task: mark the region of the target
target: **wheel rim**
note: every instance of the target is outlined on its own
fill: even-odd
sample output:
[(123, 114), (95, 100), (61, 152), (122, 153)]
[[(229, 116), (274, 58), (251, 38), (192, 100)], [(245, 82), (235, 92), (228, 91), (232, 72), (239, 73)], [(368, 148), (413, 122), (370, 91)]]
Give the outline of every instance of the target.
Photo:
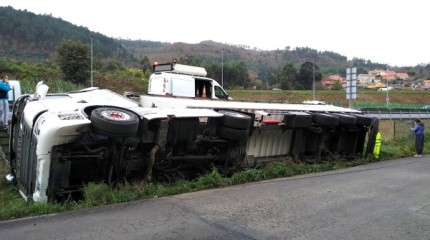
[(110, 120), (123, 121), (129, 120), (130, 119), (130, 115), (126, 114), (127, 113), (111, 110), (105, 110), (101, 112), (101, 115), (106, 118)]

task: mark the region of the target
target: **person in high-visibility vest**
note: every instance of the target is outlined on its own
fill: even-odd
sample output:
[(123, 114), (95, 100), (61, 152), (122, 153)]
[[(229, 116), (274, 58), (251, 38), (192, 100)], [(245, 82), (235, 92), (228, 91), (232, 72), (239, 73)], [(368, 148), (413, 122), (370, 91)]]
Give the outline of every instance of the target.
[(373, 155), (375, 159), (379, 159), (380, 148), (381, 146), (382, 137), (380, 133), (381, 132), (378, 132), (375, 139), (375, 144), (374, 146)]

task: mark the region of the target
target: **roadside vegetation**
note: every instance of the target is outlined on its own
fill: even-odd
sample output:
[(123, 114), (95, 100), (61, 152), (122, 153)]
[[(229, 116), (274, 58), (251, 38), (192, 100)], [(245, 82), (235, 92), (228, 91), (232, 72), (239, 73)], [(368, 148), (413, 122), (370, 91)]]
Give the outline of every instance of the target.
[[(18, 186), (10, 184), (6, 181), (5, 177), (8, 172), (8, 165), (3, 159), (0, 163), (0, 220), (7, 220), (19, 218), (80, 209), (118, 203), (169, 196), (177, 194), (198, 191), (266, 180), (284, 177), (342, 169), (368, 164), (373, 162), (413, 156), (414, 154), (414, 147), (413, 138), (397, 141), (391, 141), (382, 143), (379, 159), (374, 159), (373, 156), (352, 160), (333, 159), (333, 160), (318, 164), (296, 163), (289, 159), (284, 159), (283, 161), (275, 162), (263, 167), (245, 169), (236, 173), (230, 177), (224, 177), (214, 168), (212, 172), (193, 181), (182, 181), (169, 185), (157, 183), (143, 183), (124, 184), (115, 188), (103, 183), (91, 183), (85, 186), (84, 191), (84, 198), (79, 201), (70, 200), (63, 203), (36, 203), (29, 201), (27, 202), (22, 199), (18, 191)], [(426, 141), (424, 149), (424, 154), (430, 154), (430, 141)], [(426, 139), (430, 139), (430, 134), (426, 134)]]

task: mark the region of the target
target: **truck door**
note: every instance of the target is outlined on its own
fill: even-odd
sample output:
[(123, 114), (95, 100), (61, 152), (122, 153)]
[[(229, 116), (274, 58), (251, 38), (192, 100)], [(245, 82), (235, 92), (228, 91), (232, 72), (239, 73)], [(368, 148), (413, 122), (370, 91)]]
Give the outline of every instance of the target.
[(195, 96), (198, 98), (207, 98), (211, 99), (213, 98), (212, 91), (213, 93), (213, 89), (211, 81), (206, 79), (200, 79), (196, 78), (195, 81), (195, 86), (196, 92)]
[(195, 97), (195, 82), (194, 78), (190, 76), (177, 74), (177, 75), (172, 74), (172, 87), (171, 92), (172, 96), (185, 97)]
[(155, 75), (154, 73), (154, 75), (150, 77), (148, 88), (148, 92), (149, 94), (162, 95), (169, 95), (170, 93), (170, 83), (168, 77), (160, 74)]

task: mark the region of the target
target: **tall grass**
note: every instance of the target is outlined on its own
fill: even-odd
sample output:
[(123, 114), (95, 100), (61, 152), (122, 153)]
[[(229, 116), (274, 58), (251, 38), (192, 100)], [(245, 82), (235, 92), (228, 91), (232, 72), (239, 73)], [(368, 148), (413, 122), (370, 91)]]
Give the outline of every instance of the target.
[[(78, 84), (74, 84), (68, 81), (62, 81), (58, 80), (54, 81), (52, 80), (48, 80), (43, 82), (49, 86), (49, 92), (56, 93), (67, 92), (84, 88), (89, 86), (80, 85)], [(22, 94), (31, 94), (35, 92), (35, 88), (39, 80), (35, 79), (30, 79), (32, 80), (21, 80), (20, 82)]]
[[(19, 195), (17, 186), (7, 183), (5, 176), (8, 172), (8, 165), (4, 162), (0, 162), (0, 220), (4, 220), (72, 210), (118, 203), (173, 195), (183, 193), (192, 192), (241, 184), (283, 177), (341, 169), (367, 164), (375, 161), (412, 156), (414, 153), (414, 144), (409, 138), (401, 141), (395, 141), (383, 142), (381, 148), (380, 159), (376, 160), (371, 157), (352, 160), (348, 161), (336, 159), (328, 162), (316, 164), (296, 163), (287, 159), (277, 162), (273, 162), (261, 168), (252, 168), (241, 171), (234, 174), (229, 178), (223, 177), (215, 168), (208, 174), (200, 177), (193, 181), (182, 181), (172, 184), (165, 185), (158, 183), (144, 183), (124, 184), (120, 186), (113, 187), (103, 183), (89, 183), (84, 188), (84, 198), (80, 201), (74, 201), (70, 200), (62, 203), (37, 203), (24, 201)], [(424, 153), (430, 153), (430, 141), (425, 141)], [(430, 134), (426, 134), (426, 139), (430, 139)]]

